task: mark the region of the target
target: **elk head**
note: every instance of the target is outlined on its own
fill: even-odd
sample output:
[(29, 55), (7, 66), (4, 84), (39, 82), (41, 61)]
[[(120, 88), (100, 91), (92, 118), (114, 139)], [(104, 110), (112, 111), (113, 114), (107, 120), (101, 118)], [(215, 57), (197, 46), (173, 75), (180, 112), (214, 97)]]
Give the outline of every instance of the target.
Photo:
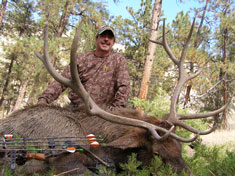
[[(199, 135), (203, 135), (211, 133), (217, 127), (218, 119), (214, 116), (214, 124), (212, 128), (206, 131), (201, 131), (194, 128), (181, 121), (181, 120), (204, 118), (208, 117), (213, 116), (221, 112), (225, 109), (227, 105), (226, 105), (219, 109), (212, 112), (207, 113), (195, 114), (178, 114), (176, 106), (177, 104), (177, 99), (184, 84), (188, 81), (194, 78), (202, 71), (203, 67), (201, 67), (194, 75), (189, 75), (185, 70), (184, 66), (186, 53), (193, 30), (195, 22), (195, 18), (190, 30), (189, 34), (182, 52), (180, 58), (178, 59), (173, 55), (166, 41), (165, 30), (165, 21), (163, 24), (163, 34), (162, 41), (151, 41), (163, 46), (165, 50), (174, 64), (178, 66), (179, 72), (179, 78), (171, 99), (170, 112), (168, 116), (165, 120), (171, 127), (168, 129), (140, 120), (127, 118), (127, 117), (116, 115), (103, 110), (93, 101), (89, 94), (85, 89), (81, 83), (77, 69), (76, 56), (78, 45), (78, 41), (83, 20), (82, 19), (76, 31), (71, 48), (70, 59), (71, 80), (65, 78), (58, 73), (52, 65), (49, 58), (48, 47), (48, 22), (46, 22), (44, 29), (44, 54), (42, 55), (36, 52), (35, 53), (38, 58), (42, 61), (48, 71), (53, 77), (54, 79), (70, 88), (79, 95), (84, 102), (86, 106), (86, 110), (88, 114), (93, 116), (97, 116), (111, 122), (126, 125), (147, 129), (151, 134), (157, 141), (161, 141), (166, 140), (169, 136), (181, 142), (191, 142), (195, 140)], [(177, 125), (190, 131), (196, 135), (188, 140), (177, 135), (173, 131)]]

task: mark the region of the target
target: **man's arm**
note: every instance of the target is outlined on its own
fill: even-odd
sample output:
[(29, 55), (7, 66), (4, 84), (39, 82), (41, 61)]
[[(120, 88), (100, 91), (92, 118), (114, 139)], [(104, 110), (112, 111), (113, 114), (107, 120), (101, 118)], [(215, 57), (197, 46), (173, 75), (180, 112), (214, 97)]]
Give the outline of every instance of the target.
[[(67, 87), (60, 83), (54, 80), (43, 93), (39, 96), (38, 101), (37, 103), (40, 104), (49, 104), (58, 98), (60, 95)], [(71, 79), (70, 72), (70, 66), (68, 65), (64, 71), (63, 70), (62, 76), (67, 77), (65, 78)]]
[(122, 58), (120, 60), (119, 64), (117, 68), (116, 77), (116, 91), (114, 99), (111, 105), (111, 106), (116, 107), (125, 107), (127, 106), (130, 90), (130, 80), (128, 68), (126, 61), (126, 60), (123, 55)]

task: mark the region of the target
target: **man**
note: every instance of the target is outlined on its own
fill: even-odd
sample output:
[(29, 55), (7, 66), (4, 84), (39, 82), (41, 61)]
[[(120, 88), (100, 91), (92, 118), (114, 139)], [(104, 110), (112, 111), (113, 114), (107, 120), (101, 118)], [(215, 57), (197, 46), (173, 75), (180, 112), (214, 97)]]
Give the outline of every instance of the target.
[[(123, 55), (112, 51), (112, 48), (115, 42), (115, 32), (113, 28), (109, 26), (102, 26), (98, 31), (96, 38), (96, 50), (84, 53), (77, 54), (77, 65), (80, 78), (83, 85), (85, 89), (90, 91), (90, 95), (97, 104), (107, 107), (111, 109), (118, 107), (126, 107), (130, 90), (130, 85), (129, 74), (127, 64), (125, 59)], [(56, 81), (53, 81), (45, 91), (41, 95), (38, 100), (38, 104), (49, 104), (53, 101), (57, 99), (59, 96), (67, 87)], [(71, 105), (75, 107), (82, 105), (82, 101), (75, 92), (71, 91), (68, 96), (71, 102)], [(62, 74), (65, 77), (71, 79), (70, 70), (70, 66), (68, 65)]]

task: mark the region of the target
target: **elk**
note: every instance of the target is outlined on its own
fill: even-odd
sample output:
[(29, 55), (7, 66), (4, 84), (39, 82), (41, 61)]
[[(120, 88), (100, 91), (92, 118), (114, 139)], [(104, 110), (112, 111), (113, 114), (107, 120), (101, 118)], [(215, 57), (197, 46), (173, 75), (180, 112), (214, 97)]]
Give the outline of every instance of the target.
[[(54, 79), (72, 89), (81, 97), (85, 104), (84, 110), (74, 111), (73, 112), (63, 108), (45, 105), (35, 105), (16, 112), (5, 119), (1, 120), (0, 129), (0, 133), (13, 133), (23, 137), (39, 137), (80, 136), (86, 135), (90, 133), (97, 135), (102, 135), (107, 145), (106, 147), (94, 148), (87, 147), (86, 150), (97, 156), (98, 160), (94, 160), (85, 153), (81, 152), (77, 152), (73, 154), (63, 154), (50, 158), (46, 161), (40, 162), (41, 166), (38, 171), (48, 164), (59, 164), (68, 165), (72, 168), (79, 168), (78, 173), (84, 173), (85, 170), (95, 167), (96, 164), (102, 161), (107, 163), (108, 161), (118, 169), (120, 168), (120, 163), (127, 161), (127, 156), (133, 152), (137, 153), (137, 159), (141, 160), (143, 165), (148, 165), (156, 153), (162, 158), (164, 162), (171, 164), (177, 173), (185, 171), (192, 175), (190, 170), (185, 163), (181, 154), (181, 142), (192, 142), (200, 135), (205, 135), (210, 133), (215, 130), (218, 122), (216, 115), (223, 111), (227, 105), (225, 105), (219, 109), (208, 113), (190, 114), (177, 114), (177, 99), (184, 84), (188, 81), (194, 78), (202, 71), (203, 66), (195, 74), (189, 75), (184, 68), (184, 63), (187, 49), (193, 31), (195, 20), (194, 20), (180, 58), (178, 59), (173, 55), (166, 41), (165, 30), (165, 22), (163, 22), (163, 34), (162, 41), (151, 41), (163, 46), (170, 58), (179, 70), (179, 79), (171, 98), (170, 113), (165, 115), (164, 119), (160, 120), (157, 118), (141, 114), (138, 111), (129, 109), (117, 109), (113, 111), (109, 111), (101, 108), (95, 103), (84, 88), (79, 78), (76, 63), (76, 54), (78, 46), (78, 41), (82, 23), (80, 23), (76, 31), (71, 48), (70, 58), (71, 76), (71, 80), (65, 78), (60, 75), (50, 63), (48, 49), (48, 36), (47, 23), (45, 24), (44, 33), (44, 55), (35, 52), (37, 57), (41, 60), (48, 71)], [(202, 131), (194, 128), (186, 124), (181, 120), (204, 118), (210, 117), (214, 116), (214, 122), (213, 127), (206, 131)], [(176, 126), (181, 127), (195, 134), (192, 138), (186, 139), (175, 134), (175, 130)]]

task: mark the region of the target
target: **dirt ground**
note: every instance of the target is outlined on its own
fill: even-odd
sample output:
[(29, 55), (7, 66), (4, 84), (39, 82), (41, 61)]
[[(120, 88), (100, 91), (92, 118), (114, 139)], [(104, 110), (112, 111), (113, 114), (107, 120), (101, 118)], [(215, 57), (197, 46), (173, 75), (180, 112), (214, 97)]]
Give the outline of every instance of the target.
[[(226, 130), (216, 130), (212, 133), (204, 136), (201, 136), (202, 140), (203, 143), (207, 145), (221, 145), (228, 142), (234, 142), (235, 144), (235, 113), (233, 116), (228, 119), (228, 126)], [(234, 147), (234, 152), (235, 150), (235, 145)]]
[[(225, 130), (218, 130), (218, 129), (214, 131), (214, 132), (207, 135), (204, 135), (200, 136), (202, 140), (202, 143), (206, 145), (212, 146), (219, 145), (223, 145), (223, 144), (232, 142), (232, 144), (228, 146), (232, 146), (232, 148), (229, 147), (228, 149), (229, 151), (233, 151), (235, 152), (235, 113), (233, 117), (229, 119), (228, 124), (228, 128)], [(194, 156), (193, 155), (195, 152), (192, 148), (188, 147), (186, 147), (186, 155), (190, 156)], [(232, 145), (233, 143), (234, 145)]]

